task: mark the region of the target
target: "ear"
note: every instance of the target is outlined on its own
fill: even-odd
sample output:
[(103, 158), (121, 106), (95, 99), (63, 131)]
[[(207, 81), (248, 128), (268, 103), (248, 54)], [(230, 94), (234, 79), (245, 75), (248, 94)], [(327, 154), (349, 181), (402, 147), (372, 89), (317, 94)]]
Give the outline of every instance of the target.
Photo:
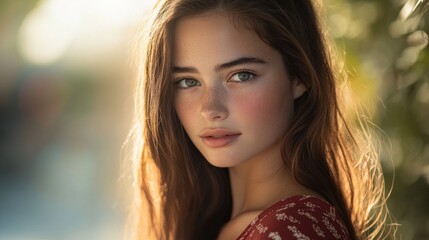
[(298, 79), (296, 77), (292, 82), (292, 88), (293, 98), (296, 99), (302, 96), (307, 90), (306, 86)]

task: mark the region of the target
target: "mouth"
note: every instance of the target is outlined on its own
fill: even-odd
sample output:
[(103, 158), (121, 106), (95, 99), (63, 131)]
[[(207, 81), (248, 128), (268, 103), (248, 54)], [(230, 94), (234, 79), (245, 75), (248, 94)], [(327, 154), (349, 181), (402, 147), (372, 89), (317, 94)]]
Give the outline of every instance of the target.
[(200, 136), (205, 144), (210, 147), (215, 148), (223, 147), (230, 144), (236, 140), (241, 134), (241, 133), (225, 129), (207, 129), (202, 132), (201, 136)]

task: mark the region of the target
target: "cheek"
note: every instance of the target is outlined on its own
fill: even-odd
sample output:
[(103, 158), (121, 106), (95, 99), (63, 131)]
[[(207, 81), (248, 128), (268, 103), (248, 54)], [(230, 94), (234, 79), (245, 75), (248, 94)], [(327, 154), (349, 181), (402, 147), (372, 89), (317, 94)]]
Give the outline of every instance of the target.
[(192, 125), (192, 119), (195, 119), (194, 114), (196, 108), (197, 110), (197, 106), (195, 105), (195, 101), (191, 101), (185, 97), (183, 96), (176, 96), (174, 103), (175, 109), (180, 121), (185, 128), (186, 129), (188, 125)]
[(242, 116), (246, 116), (249, 120), (255, 120), (259, 118), (267, 112), (266, 108), (269, 101), (265, 98), (265, 94), (257, 93), (255, 94), (251, 94), (243, 96), (238, 100), (237, 108), (239, 112)]
[(291, 117), (293, 113), (293, 101), (292, 97), (287, 95), (287, 91), (279, 91), (279, 89), (269, 89), (271, 90), (261, 91), (257, 92), (240, 96), (236, 101), (235, 109), (239, 114), (241, 118), (245, 118), (249, 123), (258, 124), (274, 124), (277, 126), (282, 125), (288, 122)]
[(254, 119), (267, 117), (268, 118), (275, 118), (276, 116), (280, 116), (291, 115), (293, 112), (293, 98), (287, 95), (285, 91), (281, 92), (274, 90), (272, 91), (262, 91), (258, 93), (254, 93), (246, 95), (241, 96), (236, 99), (236, 109), (243, 114)]

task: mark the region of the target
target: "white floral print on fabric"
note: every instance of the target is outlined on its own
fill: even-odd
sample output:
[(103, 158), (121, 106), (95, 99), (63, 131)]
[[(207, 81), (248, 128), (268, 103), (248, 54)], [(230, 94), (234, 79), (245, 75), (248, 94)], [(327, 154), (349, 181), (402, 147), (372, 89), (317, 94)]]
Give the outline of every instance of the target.
[(328, 219), (326, 216), (323, 216), (323, 222), (327, 228), (336, 239), (340, 239), (341, 237), (338, 233), (336, 229)]
[(283, 207), (276, 210), (277, 211), (281, 211), (286, 210), (290, 208), (292, 208), (296, 206), (296, 203), (289, 203), (291, 204), (287, 204), (283, 206)]
[(304, 195), (297, 195), (281, 200), (265, 210), (252, 221), (237, 239), (240, 240), (266, 240), (270, 239), (277, 240), (308, 240), (331, 239), (350, 240), (347, 229), (343, 223), (339, 213), (333, 205), (322, 199), (314, 196)]
[(265, 233), (268, 229), (268, 228), (263, 226), (262, 224), (258, 224), (257, 227), (257, 228), (260, 233)]
[(301, 215), (305, 216), (311, 220), (317, 223), (318, 223), (318, 220), (312, 215), (311, 214), (311, 213), (304, 211), (300, 209), (300, 210), (297, 211), (299, 215)]
[(301, 223), (298, 220), (293, 217), (283, 213), (279, 214), (276, 214), (277, 220), (287, 220), (292, 223)]
[(292, 232), (294, 237), (296, 237), (297, 240), (310, 240), (310, 238), (304, 234), (299, 231), (295, 226), (288, 226), (288, 229)]
[(317, 233), (317, 235), (321, 237), (325, 237), (325, 236), (324, 232), (320, 229), (320, 227), (314, 224), (311, 226), (313, 226), (313, 230)]
[(279, 232), (269, 232), (271, 233), (267, 236), (271, 239), (276, 240), (282, 240), (281, 236), (277, 233)]

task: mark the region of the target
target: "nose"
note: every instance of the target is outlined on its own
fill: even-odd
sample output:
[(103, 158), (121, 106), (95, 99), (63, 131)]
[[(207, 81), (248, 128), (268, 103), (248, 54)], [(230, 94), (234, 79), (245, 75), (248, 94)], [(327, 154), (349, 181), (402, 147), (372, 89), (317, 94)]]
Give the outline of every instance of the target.
[(225, 89), (221, 86), (216, 86), (214, 87), (209, 87), (203, 91), (203, 95), (201, 99), (201, 114), (203, 118), (209, 121), (214, 121), (223, 120), (228, 117), (228, 109), (226, 105), (227, 98), (227, 94)]

